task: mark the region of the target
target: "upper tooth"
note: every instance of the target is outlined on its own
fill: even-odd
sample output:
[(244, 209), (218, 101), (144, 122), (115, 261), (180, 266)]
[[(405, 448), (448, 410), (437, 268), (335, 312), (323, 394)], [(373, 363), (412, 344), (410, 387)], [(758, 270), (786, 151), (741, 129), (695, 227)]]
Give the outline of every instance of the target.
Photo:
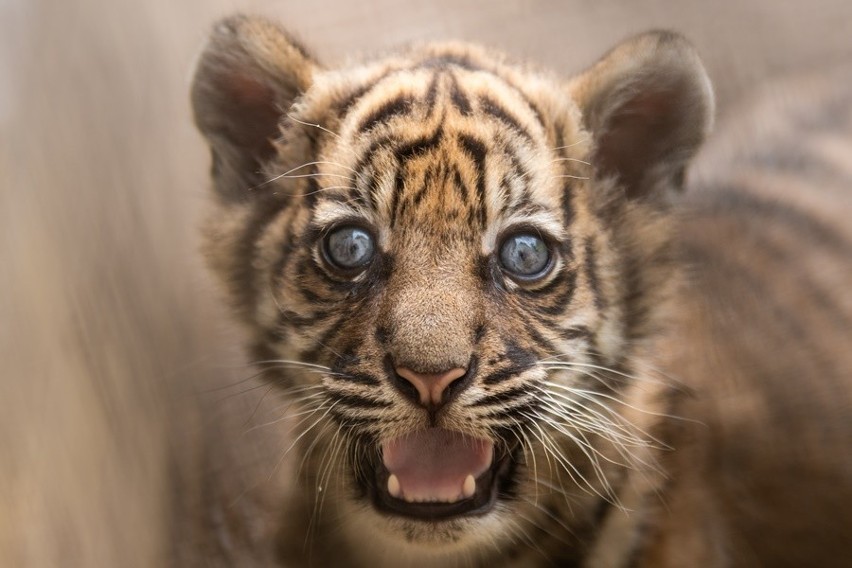
[(475, 492), (476, 486), (476, 482), (473, 476), (470, 473), (465, 479), (463, 484), (462, 491), (464, 497), (469, 498), (473, 496)]
[(388, 492), (391, 496), (395, 498), (399, 498), (401, 494), (401, 489), (399, 481), (395, 474), (391, 474), (388, 478), (387, 484), (387, 488)]

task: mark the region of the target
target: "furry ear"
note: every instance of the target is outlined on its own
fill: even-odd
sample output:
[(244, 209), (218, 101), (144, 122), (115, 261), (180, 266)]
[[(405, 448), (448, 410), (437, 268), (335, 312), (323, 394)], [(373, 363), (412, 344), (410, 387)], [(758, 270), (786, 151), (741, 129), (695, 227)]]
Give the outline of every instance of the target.
[(589, 69), (569, 83), (569, 91), (581, 110), (585, 126), (594, 138), (593, 164), (599, 175), (615, 174), (630, 198), (665, 197), (666, 190), (677, 189), (682, 185), (686, 165), (698, 149), (712, 126), (714, 106), (712, 87), (703, 65), (693, 47), (680, 35), (669, 32), (650, 32), (626, 41), (616, 47)]
[(273, 141), (279, 134), (279, 121), (298, 97), (310, 87), (317, 66), (307, 53), (278, 26), (262, 18), (243, 16), (226, 18), (216, 25), (197, 65), (191, 92), (195, 121), (211, 147), (213, 162), (213, 176), (218, 195), (229, 201), (245, 199), (249, 188), (262, 182), (260, 168), (275, 152)]

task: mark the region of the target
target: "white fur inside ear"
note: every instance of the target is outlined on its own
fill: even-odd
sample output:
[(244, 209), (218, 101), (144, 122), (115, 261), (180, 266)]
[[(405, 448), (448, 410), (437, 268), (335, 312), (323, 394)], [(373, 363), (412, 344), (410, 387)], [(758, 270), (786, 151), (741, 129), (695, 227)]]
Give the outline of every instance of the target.
[(668, 32), (652, 32), (638, 36), (619, 45), (589, 69), (569, 84), (569, 91), (581, 110), (585, 127), (591, 132), (595, 143), (594, 162), (599, 177), (615, 175), (630, 197), (656, 197), (680, 186), (685, 168), (708, 134), (713, 123), (714, 101), (711, 83), (694, 48), (681, 36)]

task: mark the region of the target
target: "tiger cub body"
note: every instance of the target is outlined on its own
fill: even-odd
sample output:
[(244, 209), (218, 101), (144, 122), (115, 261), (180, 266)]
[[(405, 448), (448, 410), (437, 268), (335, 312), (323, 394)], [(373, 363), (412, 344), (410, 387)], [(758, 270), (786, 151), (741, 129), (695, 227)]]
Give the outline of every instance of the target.
[[(850, 231), (831, 222), (841, 210), (828, 210), (826, 218), (760, 193), (768, 180), (757, 181), (753, 192), (709, 187), (680, 196), (688, 164), (709, 132), (714, 111), (711, 85), (693, 49), (675, 33), (651, 33), (627, 41), (568, 83), (465, 44), (435, 44), (349, 68), (325, 70), (274, 24), (240, 16), (219, 24), (199, 62), (192, 93), (196, 121), (212, 147), (215, 209), (205, 226), (205, 254), (224, 281), (236, 314), (250, 333), (250, 350), (265, 378), (299, 407), (294, 434), (296, 486), (281, 508), (276, 547), (282, 566), (711, 566), (796, 563), (821, 551), (836, 554), (843, 539), (825, 511), (833, 496), (852, 504), (849, 458), (834, 455), (851, 429), (838, 418), (849, 409), (848, 358), (840, 347), (850, 336), (850, 300), (837, 292), (850, 282)], [(780, 275), (800, 256), (792, 246), (811, 246), (810, 269), (791, 280), (773, 276), (765, 288), (749, 277), (749, 264), (760, 262)], [(834, 396), (804, 400), (796, 395), (816, 382)], [(814, 522), (796, 530), (778, 516), (798, 513)], [(836, 203), (851, 212), (850, 195), (838, 181)], [(793, 305), (816, 312), (803, 319), (791, 317)], [(825, 408), (823, 427), (812, 422), (815, 408)]]

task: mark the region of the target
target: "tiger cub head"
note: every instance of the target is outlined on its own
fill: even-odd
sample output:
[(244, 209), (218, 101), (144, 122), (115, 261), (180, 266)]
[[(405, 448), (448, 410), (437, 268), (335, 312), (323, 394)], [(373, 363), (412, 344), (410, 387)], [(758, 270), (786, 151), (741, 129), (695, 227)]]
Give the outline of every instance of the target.
[(589, 523), (598, 500), (614, 497), (614, 480), (641, 462), (646, 414), (626, 419), (639, 390), (633, 379), (642, 344), (656, 329), (672, 276), (666, 212), (667, 198), (681, 187), (685, 168), (710, 128), (713, 103), (710, 83), (693, 49), (679, 35), (663, 32), (643, 34), (620, 45), (579, 76), (565, 82), (465, 43), (428, 44), (372, 61), (339, 68), (324, 68), (275, 24), (241, 15), (219, 23), (200, 59), (192, 89), (195, 118), (212, 151), (215, 209), (205, 226), (205, 252), (211, 267), (224, 281), (238, 318), (248, 326), (252, 356), (282, 393), (303, 405), (295, 434), (302, 449), (308, 500), (324, 485), (324, 512), (334, 508), (335, 532), (362, 548), (397, 549), (417, 555), (449, 555), (485, 551), (543, 524), (577, 528)]

